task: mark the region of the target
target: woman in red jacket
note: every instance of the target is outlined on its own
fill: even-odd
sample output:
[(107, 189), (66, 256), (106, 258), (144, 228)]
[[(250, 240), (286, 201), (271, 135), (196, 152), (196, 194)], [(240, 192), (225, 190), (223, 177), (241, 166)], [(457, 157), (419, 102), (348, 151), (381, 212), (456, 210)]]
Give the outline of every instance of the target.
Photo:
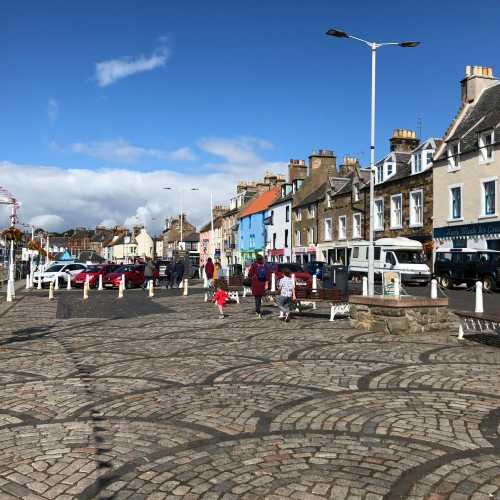
[(208, 285), (211, 289), (213, 286), (214, 265), (211, 258), (209, 257), (206, 262), (204, 270), (206, 277), (208, 281)]
[(262, 314), (261, 310), (262, 298), (265, 294), (268, 286), (268, 272), (262, 256), (257, 254), (255, 261), (250, 268), (248, 277), (251, 281), (251, 288), (255, 301), (255, 311), (259, 319), (262, 319)]

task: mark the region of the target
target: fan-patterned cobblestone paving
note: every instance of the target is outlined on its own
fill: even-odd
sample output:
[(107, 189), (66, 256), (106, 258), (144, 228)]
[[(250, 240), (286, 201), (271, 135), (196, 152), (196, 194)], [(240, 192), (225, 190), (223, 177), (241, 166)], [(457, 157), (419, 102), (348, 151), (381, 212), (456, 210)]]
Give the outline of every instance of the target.
[(279, 322), (272, 306), (262, 321), (252, 315), (252, 298), (228, 307), (228, 319), (219, 320), (213, 305), (204, 303), (200, 293), (185, 297), (160, 292), (153, 300), (137, 290), (126, 294), (113, 318), (114, 292), (93, 293), (84, 305), (79, 293), (61, 292), (49, 303), (45, 294), (23, 294), (13, 307), (1, 307), (0, 321), (0, 499), (52, 500), (129, 499), (133, 500), (190, 499), (362, 499), (461, 500), (500, 499), (500, 346), (457, 340), (454, 334), (392, 337), (352, 330), (346, 320), (331, 321), (318, 314), (293, 319), (289, 324)]

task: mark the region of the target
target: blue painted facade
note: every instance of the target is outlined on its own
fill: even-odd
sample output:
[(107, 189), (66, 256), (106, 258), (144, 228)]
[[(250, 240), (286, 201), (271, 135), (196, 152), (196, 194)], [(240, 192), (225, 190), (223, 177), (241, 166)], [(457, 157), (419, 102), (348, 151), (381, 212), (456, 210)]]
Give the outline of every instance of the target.
[(241, 218), (239, 225), (239, 245), (241, 262), (252, 260), (258, 254), (264, 255), (265, 247), (265, 228), (264, 221), (265, 211), (261, 211)]

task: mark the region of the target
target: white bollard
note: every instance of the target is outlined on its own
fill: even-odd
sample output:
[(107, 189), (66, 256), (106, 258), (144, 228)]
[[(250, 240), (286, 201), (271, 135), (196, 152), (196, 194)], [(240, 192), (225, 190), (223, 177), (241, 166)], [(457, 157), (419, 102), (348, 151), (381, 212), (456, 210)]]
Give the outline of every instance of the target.
[(188, 287), (189, 287), (188, 283), (188, 279), (184, 279), (184, 286), (183, 295), (186, 296), (188, 295)]
[(295, 275), (296, 274), (292, 274), (292, 277), (291, 275), (293, 286), (295, 287), (296, 282)]
[(317, 290), (317, 275), (315, 274), (313, 274), (312, 281), (312, 290), (315, 291)]
[(101, 291), (103, 290), (103, 279), (102, 274), (99, 274), (99, 279), (98, 290)]
[(208, 293), (205, 293), (204, 300), (204, 302), (208, 302)]
[(54, 281), (54, 290), (59, 290), (59, 279), (57, 276)]
[(123, 289), (124, 291), (123, 283), (121, 280), (118, 288), (118, 299), (123, 298)]
[(125, 289), (126, 283), (126, 281), (125, 274), (122, 274), (121, 281), (123, 289)]
[(90, 278), (89, 274), (86, 274), (86, 279), (85, 283), (86, 283), (89, 288), (90, 286)]
[(436, 279), (432, 279), (431, 282), (431, 299), (437, 299), (437, 281)]
[(149, 296), (150, 297), (154, 297), (154, 284), (153, 280), (149, 280), (148, 284)]
[(39, 275), (38, 280), (37, 289), (40, 290), (42, 289), (42, 280), (41, 275)]
[(67, 284), (66, 288), (68, 289), (66, 290), (70, 290), (72, 289), (71, 280), (71, 276), (68, 276)]
[(12, 284), (10, 278), (7, 283), (7, 293), (6, 300), (7, 302), (11, 302), (13, 301), (12, 288)]
[(482, 292), (483, 284), (481, 281), (477, 281), (476, 284), (475, 306), (475, 312), (478, 313), (482, 313), (484, 312), (483, 305), (483, 296)]
[(363, 296), (367, 296), (368, 294), (368, 280), (366, 276), (363, 276), (362, 279), (362, 294)]
[(272, 273), (271, 278), (271, 292), (276, 292), (276, 274), (274, 273)]
[(457, 337), (459, 340), (463, 340), (464, 334), (463, 328), (461, 322), (459, 325), (458, 331), (458, 335)]
[(209, 281), (205, 272), (204, 270), (203, 274), (204, 282), (203, 286), (205, 287), (203, 288), (208, 288), (209, 284)]
[(30, 275), (28, 274), (26, 277), (26, 290), (29, 290), (31, 287), (30, 279)]
[(83, 299), (86, 300), (89, 298), (89, 286), (87, 282), (85, 282), (83, 288)]
[(51, 281), (49, 285), (49, 300), (50, 300), (54, 299), (54, 283)]

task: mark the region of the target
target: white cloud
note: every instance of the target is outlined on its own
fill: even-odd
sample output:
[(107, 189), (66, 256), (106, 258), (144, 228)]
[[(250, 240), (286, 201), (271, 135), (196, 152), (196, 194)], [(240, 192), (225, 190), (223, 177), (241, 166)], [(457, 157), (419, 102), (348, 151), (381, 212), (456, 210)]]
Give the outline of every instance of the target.
[(59, 105), (57, 101), (53, 98), (50, 98), (48, 102), (47, 114), (50, 123), (53, 124), (56, 122), (59, 116)]
[(61, 227), (64, 223), (64, 219), (58, 215), (54, 214), (44, 214), (33, 217), (29, 220), (29, 224), (31, 224), (37, 227), (42, 227), (47, 230), (51, 231), (56, 230)]
[(169, 57), (169, 53), (166, 47), (159, 47), (149, 58), (143, 55), (136, 57), (124, 57), (100, 62), (96, 63), (96, 78), (98, 85), (102, 87), (110, 85), (118, 80), (137, 73), (149, 71), (165, 65)]
[(169, 151), (151, 148), (145, 148), (132, 145), (122, 139), (118, 139), (110, 141), (79, 142), (71, 144), (69, 148), (72, 152), (99, 159), (118, 163), (133, 164), (145, 159), (150, 158), (166, 161), (194, 161), (196, 157), (192, 150), (188, 147), (183, 147), (175, 150)]
[[(210, 192), (213, 192), (215, 204), (228, 204), (230, 198), (235, 194), (236, 184), (242, 180), (259, 180), (266, 171), (277, 173), (286, 173), (286, 163), (267, 162), (255, 152), (259, 140), (233, 139), (213, 139), (204, 143), (222, 162), (201, 165), (194, 174), (183, 174), (165, 169), (147, 172), (128, 169), (67, 169), (56, 167), (18, 164), (0, 160), (0, 185), (7, 187), (21, 203), (20, 217), (23, 222), (32, 220), (51, 225), (50, 229), (61, 230), (76, 226), (93, 227), (98, 224), (111, 226), (117, 223), (131, 226), (139, 221), (146, 224), (148, 230), (159, 233), (164, 226), (165, 218), (179, 213), (181, 202), (189, 220), (198, 226), (207, 222), (210, 216)], [(0, 206), (0, 227), (7, 225), (8, 211)], [(200, 189), (196, 192), (188, 191), (192, 186)], [(163, 190), (162, 187), (172, 187), (172, 190)]]

